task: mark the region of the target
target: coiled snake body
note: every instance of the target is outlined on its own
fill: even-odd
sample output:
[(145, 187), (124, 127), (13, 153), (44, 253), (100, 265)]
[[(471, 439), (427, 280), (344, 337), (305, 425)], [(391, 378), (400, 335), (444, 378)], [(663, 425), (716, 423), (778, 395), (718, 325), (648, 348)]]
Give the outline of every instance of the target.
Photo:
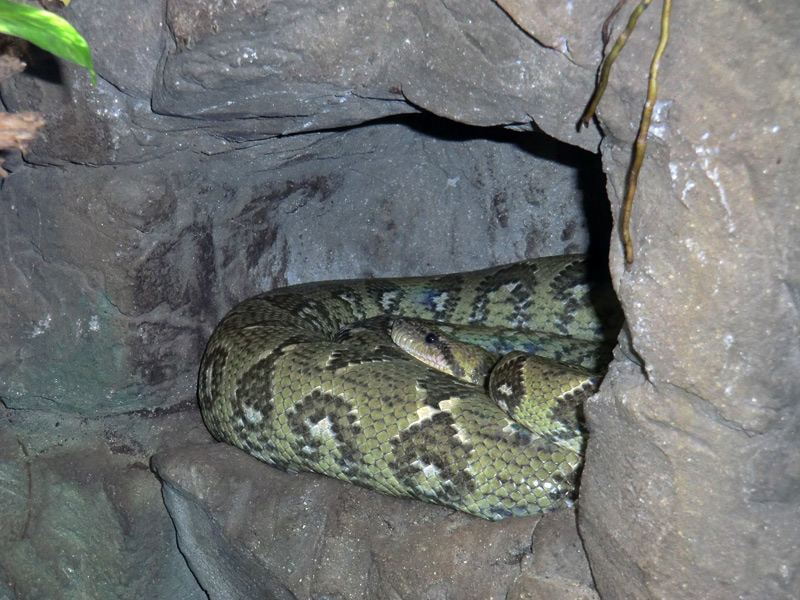
[[(268, 292), (243, 301), (222, 319), (210, 339), (201, 364), (198, 395), (205, 424), (216, 438), (234, 445), (260, 459), (289, 472), (314, 471), (392, 495), (413, 498), (448, 506), (489, 519), (547, 512), (569, 504), (575, 493), (576, 480), (582, 461), (582, 436), (578, 427), (559, 437), (533, 432), (513, 420), (487, 397), (486, 391), (428, 367), (395, 346), (387, 332), (395, 316), (475, 326), (515, 330), (492, 348), (503, 353), (515, 346), (560, 360), (576, 360), (597, 370), (602, 369), (621, 323), (617, 305), (609, 284), (592, 285), (581, 255), (540, 258), (479, 271), (434, 277), (359, 280), (302, 284)], [(580, 410), (580, 400), (594, 389), (597, 379), (556, 399), (559, 362), (534, 378), (533, 385), (548, 390), (554, 413)], [(524, 343), (515, 339), (525, 333)]]

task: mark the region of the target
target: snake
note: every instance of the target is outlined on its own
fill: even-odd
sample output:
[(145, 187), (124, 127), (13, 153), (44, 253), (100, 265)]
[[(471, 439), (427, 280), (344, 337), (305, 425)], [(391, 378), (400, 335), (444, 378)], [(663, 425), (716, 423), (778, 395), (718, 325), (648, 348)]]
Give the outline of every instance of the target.
[[(231, 444), (270, 465), (290, 473), (315, 472), (390, 495), (442, 505), (490, 520), (545, 513), (572, 505), (576, 499), (587, 433), (582, 418), (583, 401), (597, 390), (622, 323), (622, 314), (607, 277), (596, 277), (583, 254), (529, 259), (481, 270), (421, 277), (359, 279), (302, 283), (268, 291), (239, 302), (216, 326), (203, 353), (198, 380), (198, 400), (205, 425), (217, 440)], [(447, 338), (442, 351), (451, 354), (454, 342), (482, 346), (492, 357), (503, 356), (490, 371), (488, 388), (482, 377), (461, 377), (420, 360), (413, 349)]]

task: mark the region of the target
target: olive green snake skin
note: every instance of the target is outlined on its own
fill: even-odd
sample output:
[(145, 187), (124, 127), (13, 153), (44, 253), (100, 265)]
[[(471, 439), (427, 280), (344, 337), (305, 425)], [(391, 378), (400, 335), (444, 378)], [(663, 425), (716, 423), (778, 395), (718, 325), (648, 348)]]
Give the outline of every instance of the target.
[[(548, 512), (572, 503), (582, 462), (583, 434), (578, 426), (554, 435), (529, 430), (510, 418), (479, 386), (461, 381), (421, 363), (393, 344), (388, 332), (396, 316), (486, 328), (514, 329), (492, 349), (502, 354), (515, 347), (563, 361), (575, 360), (602, 372), (621, 324), (621, 312), (608, 282), (593, 283), (582, 255), (538, 258), (474, 272), (419, 278), (372, 279), (301, 284), (267, 292), (240, 303), (221, 320), (208, 343), (200, 368), (198, 395), (203, 418), (212, 435), (288, 472), (314, 471), (392, 495), (437, 503), (489, 519)], [(558, 412), (580, 413), (582, 399), (595, 390), (599, 377), (559, 395), (557, 381), (566, 366), (552, 361), (529, 382), (518, 376), (519, 383), (545, 390), (548, 406), (557, 423), (578, 422), (575, 418), (561, 419)]]

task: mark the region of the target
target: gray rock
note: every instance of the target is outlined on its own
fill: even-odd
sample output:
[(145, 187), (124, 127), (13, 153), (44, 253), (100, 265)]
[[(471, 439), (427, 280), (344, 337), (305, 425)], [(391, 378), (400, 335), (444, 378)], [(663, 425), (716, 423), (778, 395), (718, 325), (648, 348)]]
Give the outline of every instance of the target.
[(579, 68), (562, 53), (542, 46), (515, 26), (497, 5), (459, 0), (445, 4), (430, 2), (418, 3), (355, 1), (345, 7), (334, 2), (277, 4), (261, 0), (252, 0), (234, 5), (219, 5), (208, 11), (197, 11), (195, 1), (171, 2), (168, 19), (176, 40), (175, 49), (166, 55), (159, 86), (154, 90), (154, 108), (159, 113), (225, 121), (214, 126), (224, 136), (240, 139), (272, 133), (290, 133), (360, 123), (383, 115), (406, 113), (414, 106), (457, 121), (475, 125), (518, 125), (532, 123), (552, 136), (594, 150), (599, 142), (595, 132), (578, 136), (574, 127), (593, 77), (593, 70)]
[[(149, 469), (148, 457), (159, 448), (166, 448), (177, 439), (184, 443), (191, 439), (191, 419), (183, 415), (155, 417), (143, 414), (95, 420), (28, 411), (0, 410), (0, 433), (0, 497), (0, 578), (7, 586), (9, 599), (45, 598), (71, 600), (75, 598), (175, 598), (181, 600), (196, 600), (204, 597), (175, 544), (175, 534), (162, 502), (160, 486)], [(195, 431), (200, 425), (195, 411)], [(6, 591), (0, 585), (0, 597)]]
[(155, 455), (152, 465), (164, 483), (164, 499), (177, 528), (180, 550), (210, 598), (416, 598), (420, 599), (526, 597), (548, 592), (548, 598), (595, 597), (587, 563), (577, 533), (573, 510), (542, 517), (513, 518), (493, 523), (447, 509), (387, 496), (322, 476), (310, 474), (290, 475), (265, 465), (235, 449), (219, 444), (204, 444)]
[[(231, 3), (183, 1), (140, 3), (132, 12), (109, 2), (91, 9), (69, 6), (62, 13), (77, 24), (95, 50), (99, 84), (93, 88), (88, 74), (67, 63), (39, 56), (35, 62), (37, 76), (23, 75), (2, 84), (3, 103), (12, 111), (38, 110), (50, 116), (41, 142), (34, 144), (28, 160), (49, 163), (114, 164), (152, 159), (183, 147), (206, 153), (225, 152), (232, 143), (361, 124), (382, 117), (424, 110), (461, 122), (480, 126), (508, 125), (528, 130), (532, 127), (586, 149), (597, 150), (600, 138), (595, 129), (578, 134), (574, 129), (593, 79), (593, 71), (570, 61), (569, 53), (541, 46), (494, 4), (469, 2), (405, 4), (358, 0), (343, 11), (337, 2), (278, 5), (262, 0)], [(120, 35), (108, 35), (107, 23), (123, 22)]]
[[(800, 596), (800, 519), (797, 434), (800, 430), (798, 367), (800, 359), (798, 316), (800, 213), (795, 197), (800, 186), (798, 138), (798, 65), (800, 12), (795, 7), (730, 1), (723, 5), (673, 9), (674, 31), (661, 68), (660, 94), (632, 221), (637, 260), (628, 270), (623, 267), (615, 230), (612, 242), (612, 269), (628, 323), (631, 343), (642, 368), (625, 360), (615, 361), (600, 394), (586, 408), (592, 434), (581, 490), (580, 526), (598, 588), (603, 597), (656, 598), (792, 598)], [(643, 85), (631, 100), (631, 81), (640, 81), (647, 68), (659, 14), (643, 15), (641, 27), (621, 56), (600, 116), (608, 135), (602, 148), (612, 202), (618, 212)]]
[[(523, 256), (585, 250), (589, 245), (588, 226), (581, 207), (577, 165), (554, 163), (555, 150), (533, 145), (521, 134), (486, 136), (472, 129), (456, 140), (430, 136), (398, 123), (366, 128), (289, 137), (201, 159), (192, 152), (178, 152), (160, 161), (93, 168), (21, 169), (4, 186), (2, 245), (11, 249), (10, 268), (0, 272), (0, 320), (8, 325), (0, 331), (0, 394), (9, 406), (104, 414), (167, 405), (194, 394), (198, 361), (212, 327), (235, 302), (270, 287), (305, 280), (458, 271), (517, 260)], [(574, 200), (554, 207), (546, 200), (552, 196), (570, 196)], [(537, 160), (528, 151), (543, 153)]]

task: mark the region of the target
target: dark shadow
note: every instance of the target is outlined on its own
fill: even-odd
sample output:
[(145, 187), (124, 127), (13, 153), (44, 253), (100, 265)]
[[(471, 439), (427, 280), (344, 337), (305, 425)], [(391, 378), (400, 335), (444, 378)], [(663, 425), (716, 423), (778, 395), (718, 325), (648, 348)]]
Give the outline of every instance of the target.
[(25, 58), (27, 65), (25, 72), (26, 74), (50, 83), (59, 84), (64, 83), (63, 76), (58, 62), (53, 55), (33, 45), (29, 45), (29, 49)]
[(59, 84), (63, 83), (63, 77), (58, 62), (53, 55), (22, 39), (10, 35), (0, 34), (0, 55), (9, 55), (17, 58), (26, 64), (24, 73), (51, 83)]

